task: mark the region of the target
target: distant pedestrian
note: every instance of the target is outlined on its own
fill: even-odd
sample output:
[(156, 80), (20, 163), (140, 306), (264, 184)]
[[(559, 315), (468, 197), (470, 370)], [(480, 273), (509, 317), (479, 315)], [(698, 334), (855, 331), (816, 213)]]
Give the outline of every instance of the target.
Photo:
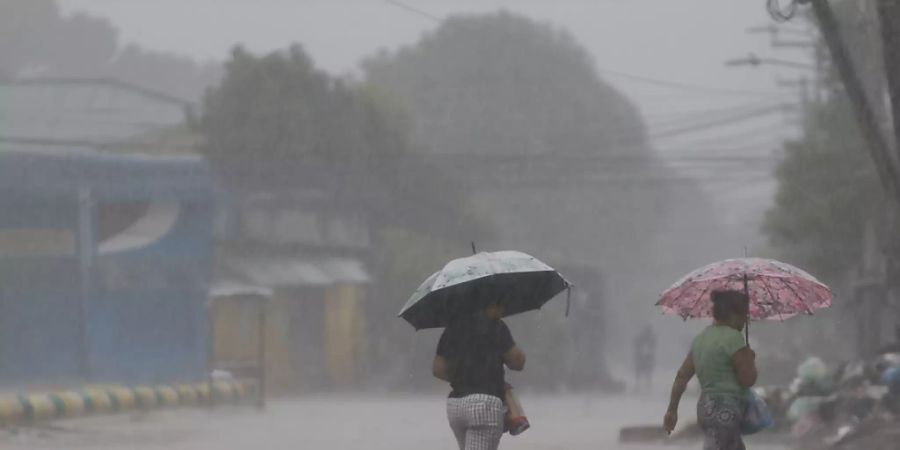
[(678, 372), (672, 387), (670, 402), (664, 421), (665, 430), (671, 434), (677, 424), (679, 403), (689, 381), (696, 374), (700, 382), (702, 392), (697, 407), (698, 422), (704, 433), (704, 450), (745, 450), (740, 428), (748, 403), (749, 388), (756, 384), (757, 374), (754, 351), (747, 345), (741, 332), (746, 325), (749, 313), (749, 297), (742, 291), (716, 291), (711, 294), (714, 322), (695, 338), (690, 351)]
[(648, 324), (634, 340), (635, 389), (639, 391), (647, 391), (651, 389), (655, 364), (657, 339), (652, 327)]
[(460, 450), (497, 450), (504, 429), (504, 422), (507, 409), (503, 400), (506, 388), (504, 367), (520, 372), (525, 366), (525, 355), (515, 343), (508, 327), (501, 319), (504, 314), (504, 307), (498, 302), (473, 315), (457, 319), (446, 328), (440, 339), (433, 365), (433, 376), (450, 383), (452, 389), (447, 402), (447, 413), (450, 426), (457, 440)]

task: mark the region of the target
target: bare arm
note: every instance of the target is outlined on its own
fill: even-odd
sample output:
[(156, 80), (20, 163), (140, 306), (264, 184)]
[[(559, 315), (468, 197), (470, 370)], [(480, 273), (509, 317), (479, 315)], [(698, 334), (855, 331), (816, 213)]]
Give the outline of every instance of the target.
[(749, 347), (744, 347), (733, 354), (731, 359), (738, 384), (746, 388), (751, 387), (757, 383), (758, 374), (755, 362), (755, 352)]
[(433, 376), (443, 381), (450, 382), (449, 376), (447, 368), (447, 363), (446, 359), (442, 356), (439, 355), (434, 358), (432, 370)]
[(691, 353), (689, 353), (678, 371), (672, 386), (669, 406), (664, 421), (664, 428), (670, 434), (674, 429), (678, 421), (677, 413), (680, 402), (688, 384), (695, 374), (695, 368), (693, 362), (693, 358)]
[(526, 355), (519, 347), (514, 345), (512, 348), (503, 355), (503, 361), (506, 366), (510, 369), (516, 371), (522, 371), (524, 368), (526, 360)]

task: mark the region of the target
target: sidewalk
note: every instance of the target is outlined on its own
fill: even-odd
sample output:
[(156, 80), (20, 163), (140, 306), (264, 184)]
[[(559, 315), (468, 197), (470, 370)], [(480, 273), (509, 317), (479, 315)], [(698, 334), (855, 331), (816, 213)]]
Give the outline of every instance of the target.
[[(178, 409), (146, 415), (80, 419), (58, 423), (66, 430), (26, 430), (17, 436), (0, 434), (0, 448), (12, 450), (88, 449), (105, 450), (258, 450), (356, 450), (365, 448), (371, 450), (455, 450), (456, 445), (446, 421), (445, 396), (438, 394), (428, 396), (322, 396), (270, 402), (266, 411), (226, 408), (213, 411), (198, 409)], [(619, 445), (618, 430), (623, 425), (658, 421), (666, 399), (587, 394), (554, 396), (523, 395), (522, 399), (533, 427), (519, 437), (504, 436), (502, 448), (530, 450), (692, 450), (700, 447), (698, 442), (684, 445)], [(788, 450), (783, 446), (762, 444), (751, 441), (750, 448), (757, 450)], [(684, 405), (683, 416), (688, 419), (693, 405)]]

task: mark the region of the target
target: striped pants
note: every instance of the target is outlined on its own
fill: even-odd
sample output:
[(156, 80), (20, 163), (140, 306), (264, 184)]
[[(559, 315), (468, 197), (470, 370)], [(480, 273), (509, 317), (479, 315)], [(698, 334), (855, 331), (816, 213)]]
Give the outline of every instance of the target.
[(500, 398), (484, 394), (475, 394), (460, 398), (449, 398), (447, 404), (447, 412), (450, 426), (457, 440), (460, 450), (497, 450), (502, 434), (503, 435), (505, 407)]

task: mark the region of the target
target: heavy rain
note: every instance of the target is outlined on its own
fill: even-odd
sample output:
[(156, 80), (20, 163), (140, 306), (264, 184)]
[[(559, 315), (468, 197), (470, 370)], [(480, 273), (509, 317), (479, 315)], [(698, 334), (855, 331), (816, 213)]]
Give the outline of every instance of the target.
[(0, 449), (320, 449), (727, 450), (894, 449), (900, 420), (900, 99), (900, 2), (892, 0), (0, 0)]

